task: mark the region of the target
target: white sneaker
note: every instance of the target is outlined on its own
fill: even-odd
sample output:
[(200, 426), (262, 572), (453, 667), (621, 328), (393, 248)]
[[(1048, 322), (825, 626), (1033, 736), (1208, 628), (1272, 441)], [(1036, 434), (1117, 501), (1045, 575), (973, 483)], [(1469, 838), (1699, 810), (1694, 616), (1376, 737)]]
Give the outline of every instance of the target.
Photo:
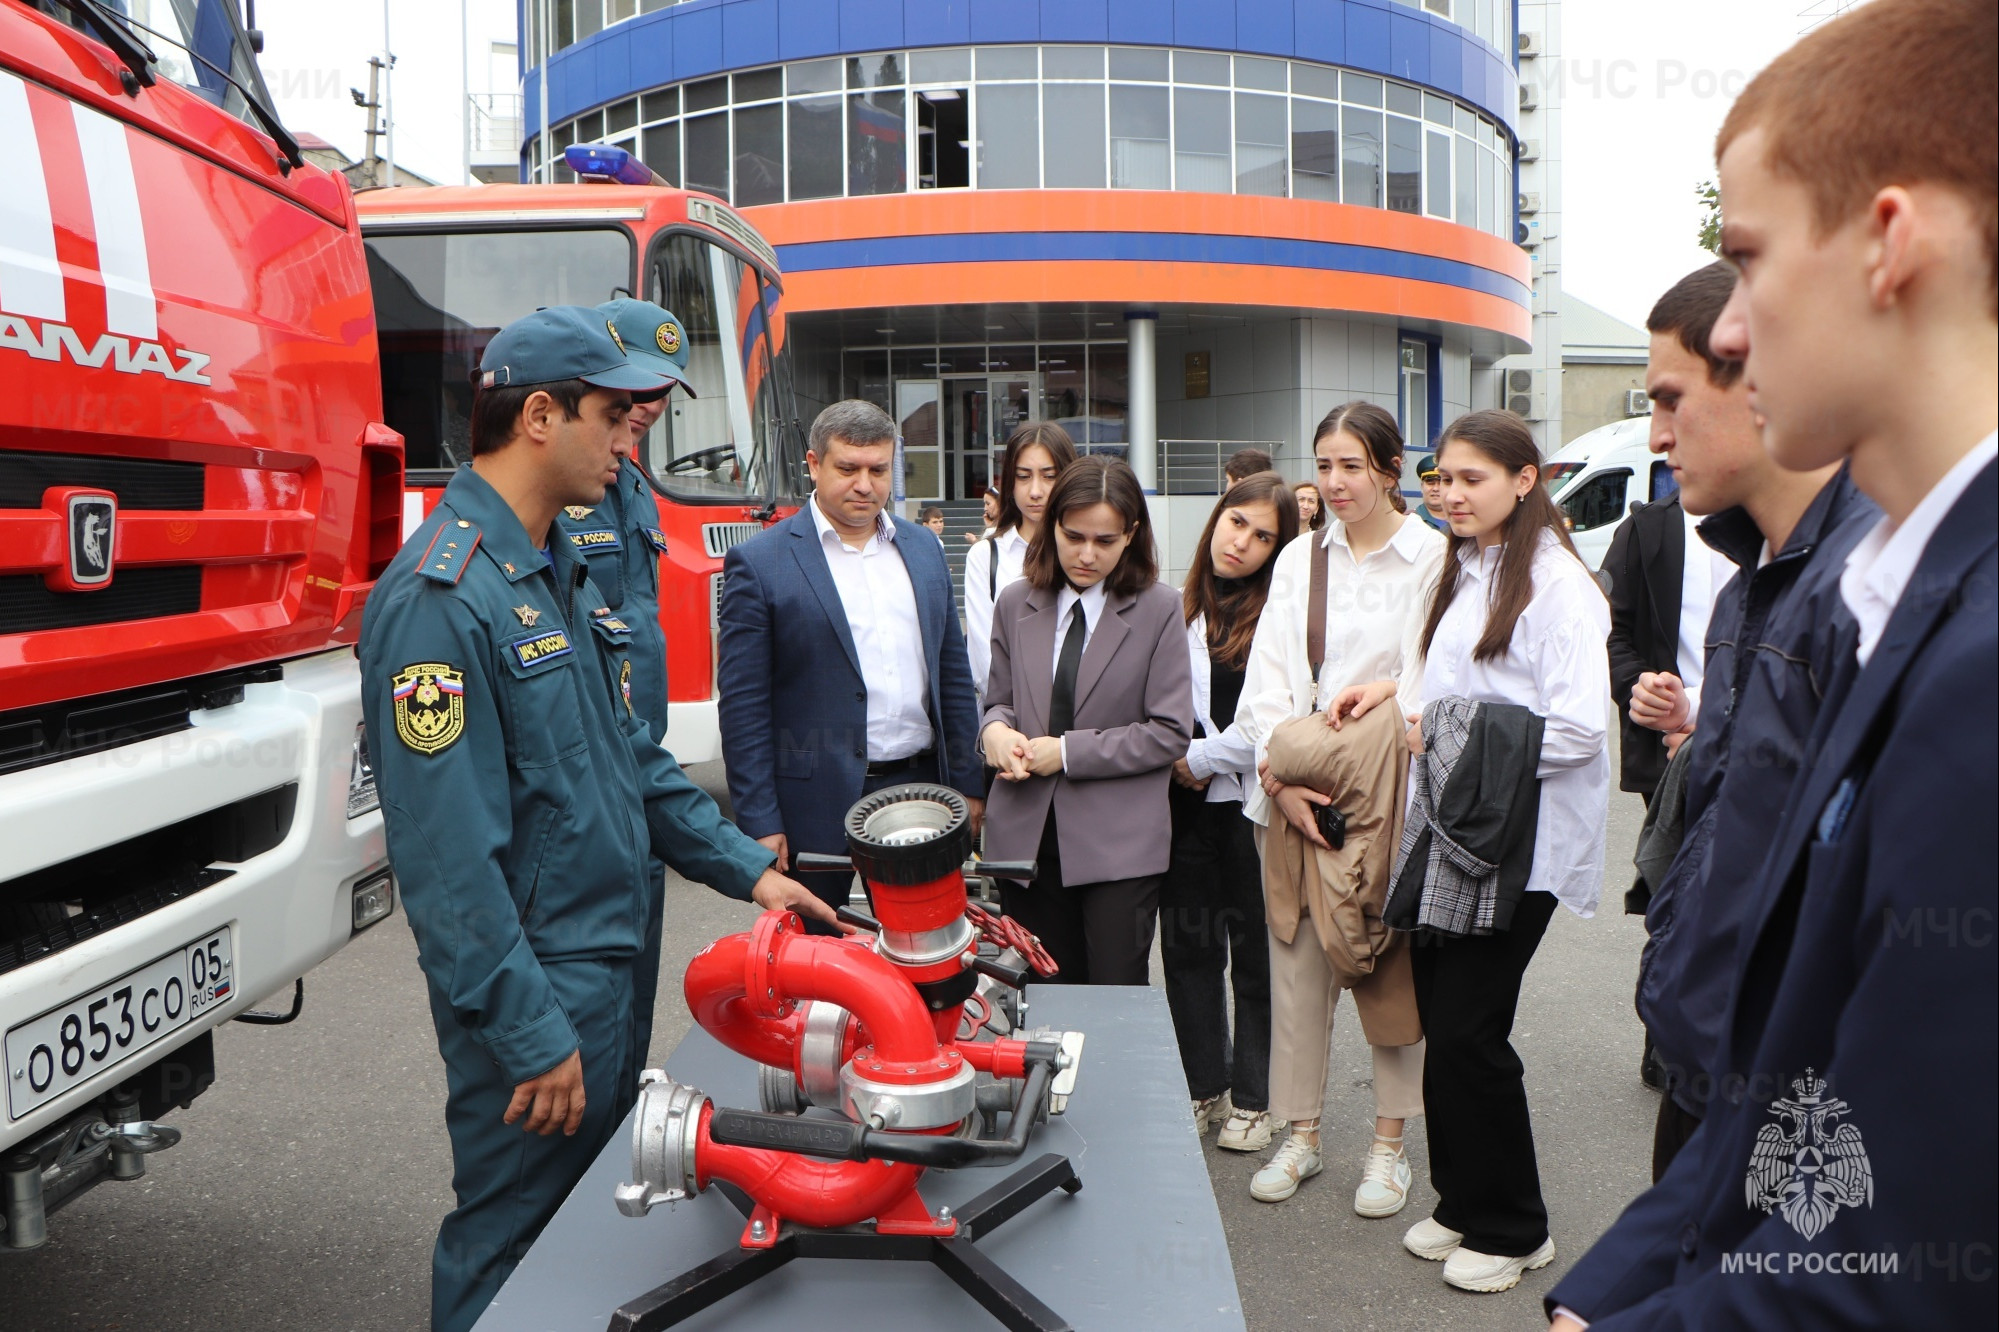
[(1431, 1261), (1445, 1261), (1461, 1244), (1464, 1235), (1446, 1228), (1431, 1218), (1424, 1218), (1405, 1232), (1402, 1242), (1406, 1250), (1414, 1256)]
[(1259, 1151), (1269, 1146), (1277, 1130), (1284, 1126), (1283, 1121), (1275, 1120), (1268, 1111), (1252, 1111), (1236, 1108), (1231, 1112), (1218, 1137), (1217, 1146), (1223, 1149), (1240, 1152)]
[(1192, 1102), (1192, 1114), (1197, 1137), (1204, 1137), (1210, 1128), (1228, 1118), (1233, 1112), (1230, 1093), (1226, 1090), (1216, 1096)]
[(1362, 1179), (1355, 1194), (1353, 1208), (1358, 1215), (1370, 1218), (1393, 1216), (1405, 1207), (1412, 1180), (1412, 1170), (1402, 1149), (1377, 1141), (1371, 1147), (1365, 1162)]
[(1273, 1158), (1253, 1176), (1250, 1188), (1251, 1196), (1259, 1201), (1274, 1203), (1286, 1200), (1294, 1195), (1302, 1181), (1320, 1173), (1323, 1168), (1323, 1157), (1319, 1146), (1306, 1137), (1294, 1133), (1286, 1138)]
[(1524, 1272), (1547, 1266), (1556, 1254), (1551, 1237), (1529, 1256), (1511, 1257), (1482, 1254), (1460, 1246), (1445, 1261), (1443, 1277), (1449, 1285), (1472, 1292), (1491, 1293), (1508, 1290), (1519, 1283)]

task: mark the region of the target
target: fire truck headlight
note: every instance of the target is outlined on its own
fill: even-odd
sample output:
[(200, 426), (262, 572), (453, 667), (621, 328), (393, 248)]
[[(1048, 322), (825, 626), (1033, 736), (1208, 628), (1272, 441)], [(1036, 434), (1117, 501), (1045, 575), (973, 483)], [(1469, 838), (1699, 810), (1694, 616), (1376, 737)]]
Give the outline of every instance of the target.
[(346, 801), (346, 816), (350, 820), (375, 810), (380, 806), (375, 777), (368, 753), (364, 726), (358, 726), (353, 744), (349, 786)]

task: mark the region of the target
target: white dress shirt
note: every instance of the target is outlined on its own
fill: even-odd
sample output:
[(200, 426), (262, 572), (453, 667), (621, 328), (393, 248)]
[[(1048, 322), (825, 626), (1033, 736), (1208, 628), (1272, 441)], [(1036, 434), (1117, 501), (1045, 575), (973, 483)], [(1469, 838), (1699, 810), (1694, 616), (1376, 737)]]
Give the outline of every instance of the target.
[(1198, 615), (1186, 628), (1192, 674), (1195, 718), (1205, 733), (1191, 741), (1186, 758), (1194, 777), (1208, 780), (1205, 797), (1208, 803), (1243, 800), (1247, 785), (1252, 785), (1257, 759), (1256, 745), (1246, 734), (1242, 723), (1232, 716), (1228, 727), (1220, 727), (1212, 715), (1212, 661), (1209, 650), (1205, 615)]
[(1542, 779), (1534, 858), (1526, 890), (1550, 892), (1579, 916), (1592, 916), (1601, 894), (1610, 770), (1607, 736), (1611, 702), (1606, 641), (1610, 626), (1609, 604), (1591, 574), (1551, 531), (1543, 531), (1532, 571), (1534, 593), (1515, 625), (1507, 653), (1497, 660), (1475, 661), (1472, 653), (1484, 630), (1487, 604), (1502, 548), (1466, 549), (1456, 594), (1440, 622), (1422, 672), (1422, 703), (1447, 697), (1526, 706), (1546, 721), (1537, 775)]
[(826, 519), (815, 498), (809, 506), (853, 639), (867, 693), (866, 755), (870, 763), (903, 759), (933, 747), (933, 733), (927, 710), (928, 682), (920, 622), (911, 579), (895, 542), (895, 526), (885, 515), (878, 515), (876, 533), (858, 547), (848, 544)]
[(1685, 537), (1676, 665), (1687, 695), (1690, 720), (1698, 716), (1705, 661), (1705, 638), (1715, 599), (1736, 572), (1736, 566), (1728, 558), (1708, 545), (1697, 533), (1697, 524), (1704, 519), (1683, 511)]
[[(1057, 597), (1055, 642), (1051, 668), (1051, 682), (1054, 670), (1058, 670), (1063, 644), (1070, 627), (1073, 608), (1081, 606), (1085, 627), (1083, 649), (1085, 654), (1108, 601), (1104, 581), (1099, 581), (1081, 594), (1065, 582)], [(1063, 770), (1067, 771), (1066, 750), (1066, 736), (1059, 737)]]
[[(1414, 515), (1407, 515), (1385, 546), (1355, 560), (1342, 522), (1332, 520), (1320, 534), (1306, 533), (1277, 553), (1270, 591), (1255, 634), (1235, 721), (1261, 761), (1271, 733), (1279, 723), (1324, 707), (1345, 686), (1393, 678), (1399, 681), (1397, 705), (1405, 715), (1420, 710), (1421, 629), (1446, 554), (1446, 538)], [(1312, 541), (1315, 537), (1328, 551), (1325, 654), (1314, 695), (1307, 639)], [(1269, 825), (1271, 803), (1256, 780), (1245, 783), (1245, 813), (1258, 824)]]
[(1987, 435), (1952, 467), (1898, 527), (1885, 515), (1848, 555), (1839, 592), (1858, 625), (1857, 659), (1863, 666), (1869, 661), (1935, 530), (1979, 473), (1999, 456), (1999, 432)]
[[(963, 591), (969, 664), (975, 689), (983, 699), (987, 687), (990, 668), (992, 625), (996, 595), (1021, 577), (1028, 543), (1016, 528), (972, 546), (968, 552), (964, 567)], [(998, 562), (996, 586), (992, 571), (996, 551)]]

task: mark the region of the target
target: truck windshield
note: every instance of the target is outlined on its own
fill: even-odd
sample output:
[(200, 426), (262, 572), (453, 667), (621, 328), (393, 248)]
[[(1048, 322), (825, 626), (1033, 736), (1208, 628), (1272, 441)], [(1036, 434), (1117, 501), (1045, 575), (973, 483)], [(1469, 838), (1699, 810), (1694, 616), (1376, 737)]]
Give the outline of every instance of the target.
[(365, 239), (380, 345), (386, 423), (404, 435), (408, 471), (448, 471), (470, 460), (469, 429), (473, 374), (488, 342), (507, 322), (545, 306), (569, 304), (596, 305), (630, 288), (634, 244), (622, 229), (601, 228), (569, 231), (471, 231), (451, 233), (376, 233)]
[[(99, 0), (99, 8), (126, 25), (154, 55), (153, 76), (173, 82), (238, 118), (256, 124), (243, 91), (229, 83), (230, 79), (271, 105), (254, 54), (238, 22), (236, 0)], [(87, 33), (92, 31), (89, 21), (60, 0), (38, 0), (33, 6)]]

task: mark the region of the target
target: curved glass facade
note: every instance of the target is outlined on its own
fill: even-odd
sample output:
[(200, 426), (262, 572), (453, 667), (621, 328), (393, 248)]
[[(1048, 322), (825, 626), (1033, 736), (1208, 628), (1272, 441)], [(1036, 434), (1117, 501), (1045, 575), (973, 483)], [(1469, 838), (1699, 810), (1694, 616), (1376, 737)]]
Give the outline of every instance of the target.
[[(1174, 190), (1318, 199), (1430, 216), (1510, 238), (1513, 220), (1510, 140), (1503, 129), (1464, 103), (1378, 75), (1304, 62), (1183, 49), (1052, 45), (945, 48), (829, 58), (749, 70), (660, 88), (575, 117), (551, 132), (555, 177), (572, 179), (559, 154), (570, 143), (607, 142), (631, 149), (671, 183), (707, 191), (740, 206), (930, 190), (1060, 188)], [(529, 144), (533, 179), (548, 179), (538, 137)]]

